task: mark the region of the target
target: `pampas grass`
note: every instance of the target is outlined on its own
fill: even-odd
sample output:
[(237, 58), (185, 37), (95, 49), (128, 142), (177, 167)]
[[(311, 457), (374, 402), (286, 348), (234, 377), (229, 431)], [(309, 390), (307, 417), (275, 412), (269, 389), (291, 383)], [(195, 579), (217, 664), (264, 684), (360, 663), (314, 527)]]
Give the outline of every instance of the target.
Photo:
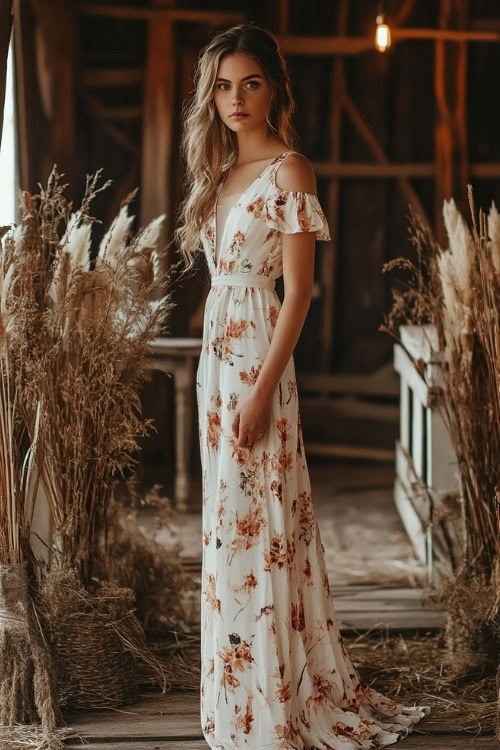
[(103, 523), (113, 477), (135, 463), (139, 438), (148, 432), (152, 424), (141, 417), (139, 392), (144, 361), (151, 340), (162, 331), (172, 303), (165, 293), (166, 279), (159, 277), (155, 248), (163, 215), (133, 235), (128, 207), (136, 191), (127, 196), (96, 251), (92, 251), (92, 225), (97, 221), (90, 213), (91, 201), (109, 182), (99, 187), (100, 171), (87, 177), (86, 190), (79, 209), (73, 212), (55, 167), (45, 188), (36, 195), (22, 193), (20, 226), (4, 235), (5, 254), (16, 270), (14, 305), (15, 325), (12, 350), (22, 389), (25, 420), (33, 442), (37, 410), (40, 410), (37, 462), (41, 483), (55, 524), (54, 564), (62, 568), (76, 568), (83, 582), (90, 581), (98, 558), (97, 532)]
[(446, 634), (448, 663), (462, 669), (497, 668), (500, 639), (500, 309), (500, 217), (493, 203), (487, 217), (481, 209), (477, 214), (472, 189), (468, 186), (471, 222), (470, 229), (452, 200), (444, 202), (443, 215), (448, 237), (448, 247), (443, 249), (435, 242), (430, 231), (416, 214), (411, 214), (411, 237), (417, 251), (417, 265), (401, 258), (384, 265), (384, 271), (397, 267), (410, 272), (407, 286), (393, 290), (393, 305), (381, 328), (398, 339), (399, 324), (434, 324), (438, 335), (440, 348), (445, 354), (445, 363), (442, 370), (443, 386), (440, 402), (457, 458), (462, 536), (461, 555), (453, 575), (431, 594), (431, 600), (446, 611), (447, 620)]
[[(3, 746), (58, 747), (65, 730), (55, 728), (61, 717), (56, 694), (56, 672), (43, 625), (47, 599), (40, 596), (42, 562), (35, 560), (30, 547), (31, 522), (38, 489), (43, 490), (54, 522), (56, 542), (50, 562), (50, 574), (74, 575), (76, 596), (87, 590), (98, 567), (99, 537), (114, 476), (136, 461), (137, 441), (152, 426), (141, 419), (139, 391), (145, 357), (152, 339), (162, 330), (171, 304), (165, 292), (166, 279), (158, 277), (157, 243), (163, 215), (133, 235), (128, 208), (135, 192), (125, 198), (118, 215), (95, 253), (92, 248), (92, 227), (97, 221), (89, 212), (93, 198), (111, 183), (100, 184), (100, 171), (88, 177), (81, 206), (75, 211), (64, 195), (64, 186), (55, 166), (46, 185), (36, 194), (21, 192), (20, 225), (1, 232), (0, 269), (0, 735)], [(128, 609), (124, 628), (111, 617), (110, 622), (130, 658), (145, 659), (164, 683), (164, 673), (144, 644), (142, 631), (131, 606), (132, 594), (104, 581), (102, 599), (114, 598), (116, 606)], [(33, 722), (41, 721), (40, 733)]]
[(500, 291), (500, 220), (493, 204), (487, 218), (481, 210), (477, 219), (471, 188), (468, 187), (473, 229), (468, 228), (453, 200), (444, 202), (443, 213), (450, 247), (443, 249), (433, 239), (430, 231), (416, 214), (411, 214), (411, 238), (416, 248), (418, 260), (416, 266), (404, 257), (383, 266), (385, 271), (398, 267), (410, 272), (407, 285), (393, 290), (393, 305), (381, 328), (397, 338), (400, 323), (433, 324), (437, 331), (441, 350), (446, 353), (446, 365), (443, 369), (444, 386), (442, 396), (442, 405), (458, 461), (464, 540), (464, 557), (461, 564), (472, 572), (491, 577), (497, 563), (498, 549), (498, 525), (496, 491), (500, 484)]

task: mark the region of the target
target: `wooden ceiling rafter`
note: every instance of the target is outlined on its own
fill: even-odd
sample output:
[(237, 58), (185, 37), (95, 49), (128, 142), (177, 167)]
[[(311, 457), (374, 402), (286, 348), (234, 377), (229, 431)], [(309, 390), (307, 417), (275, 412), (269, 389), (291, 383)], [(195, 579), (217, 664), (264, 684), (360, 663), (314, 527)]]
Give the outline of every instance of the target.
[(80, 15), (111, 18), (123, 20), (152, 21), (160, 20), (171, 22), (185, 22), (207, 24), (230, 24), (242, 22), (246, 17), (244, 13), (237, 11), (184, 9), (164, 7), (152, 7), (144, 8), (121, 5), (110, 6), (90, 3), (80, 3), (77, 8)]
[[(292, 55), (322, 56), (339, 55), (358, 55), (364, 53), (375, 53), (374, 37), (335, 35), (329, 36), (282, 35), (278, 37), (285, 54)], [(412, 40), (444, 41), (457, 43), (468, 42), (496, 43), (500, 42), (500, 32), (494, 31), (458, 31), (441, 29), (391, 28), (391, 37), (393, 43)]]

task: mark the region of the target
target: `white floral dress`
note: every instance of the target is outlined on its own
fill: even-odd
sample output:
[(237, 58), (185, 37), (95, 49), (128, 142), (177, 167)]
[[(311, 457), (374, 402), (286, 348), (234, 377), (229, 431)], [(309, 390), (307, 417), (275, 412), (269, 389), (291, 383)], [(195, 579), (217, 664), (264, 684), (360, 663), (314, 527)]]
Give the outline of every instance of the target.
[(213, 283), (205, 307), (203, 345), (197, 373), (197, 391), (203, 484), (202, 518), (201, 655), (200, 711), (203, 734), (211, 748), (260, 750), (381, 748), (403, 738), (429, 710), (426, 706), (403, 707), (369, 687), (354, 667), (338, 630), (313, 502), (302, 437), (293, 358), (289, 359), (273, 397), (271, 422), (263, 437), (250, 447), (237, 447), (231, 428), (235, 410), (248, 395), (257, 378), (269, 346), (281, 305), (273, 287), (282, 270), (281, 234), (314, 230), (317, 239), (330, 240), (328, 225), (316, 195), (282, 190), (276, 185), (276, 171), (289, 151), (274, 158), (231, 208), (224, 227), (217, 267), (215, 261), (215, 208), (200, 233)]

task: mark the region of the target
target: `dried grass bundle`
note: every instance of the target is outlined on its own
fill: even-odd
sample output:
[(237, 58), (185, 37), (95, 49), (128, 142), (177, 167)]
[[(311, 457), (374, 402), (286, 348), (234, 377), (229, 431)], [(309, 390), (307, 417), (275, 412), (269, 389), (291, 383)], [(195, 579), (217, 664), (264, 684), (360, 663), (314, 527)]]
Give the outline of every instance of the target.
[[(37, 489), (36, 462), (39, 433), (40, 408), (34, 405), (31, 440), (28, 435), (24, 415), (24, 397), (13, 354), (16, 325), (15, 287), (18, 283), (17, 268), (0, 243), (0, 737), (3, 747), (23, 746), (35, 748), (45, 747), (50, 738), (54, 747), (62, 747), (61, 738), (65, 733), (55, 728), (61, 717), (56, 698), (51, 657), (38, 622), (36, 604), (36, 578), (29, 541)], [(21, 724), (41, 722), (30, 733)]]
[(397, 338), (400, 323), (433, 324), (438, 332), (440, 348), (445, 354), (441, 404), (457, 457), (463, 542), (462, 558), (452, 579), (445, 581), (436, 596), (448, 615), (447, 637), (450, 662), (477, 666), (479, 660), (490, 666), (498, 664), (500, 636), (500, 516), (499, 511), (500, 481), (500, 222), (498, 212), (493, 203), (487, 218), (481, 209), (477, 218), (471, 186), (468, 187), (472, 222), (471, 231), (452, 200), (444, 202), (443, 214), (450, 247), (444, 250), (435, 242), (429, 229), (417, 215), (411, 214), (412, 239), (417, 251), (418, 262), (416, 266), (403, 257), (383, 266), (384, 271), (397, 267), (411, 271), (408, 286), (393, 291), (393, 305), (381, 328)]
[(12, 288), (12, 354), (22, 392), (24, 415), (32, 442), (38, 424), (37, 463), (44, 492), (55, 523), (55, 563), (64, 568), (76, 568), (83, 582), (91, 580), (98, 553), (97, 536), (104, 519), (113, 476), (134, 463), (139, 438), (150, 430), (151, 423), (141, 419), (139, 391), (145, 357), (151, 340), (162, 330), (172, 303), (165, 291), (167, 279), (159, 276), (156, 246), (163, 215), (131, 236), (128, 206), (136, 191), (125, 198), (119, 211), (96, 251), (92, 252), (91, 228), (96, 219), (89, 214), (91, 200), (110, 183), (98, 186), (101, 170), (88, 178), (80, 209), (74, 212), (64, 196), (64, 187), (55, 167), (45, 188), (35, 195), (22, 193), (20, 226), (7, 233), (3, 240), (7, 271), (14, 266), (15, 280)]
[(493, 204), (487, 221), (482, 210), (477, 223), (470, 185), (469, 191), (473, 228), (471, 233), (452, 200), (445, 202), (443, 212), (450, 246), (445, 251), (439, 247), (419, 216), (411, 215), (412, 240), (417, 250), (418, 262), (416, 266), (403, 257), (383, 266), (384, 271), (397, 267), (411, 270), (408, 287), (393, 290), (393, 305), (381, 328), (399, 339), (398, 330), (401, 323), (431, 323), (436, 327), (441, 349), (446, 353), (446, 365), (443, 369), (444, 387), (441, 401), (458, 460), (464, 539), (464, 564), (469, 571), (489, 577), (495, 569), (498, 553), (498, 507), (496, 496), (500, 483), (500, 276), (498, 271), (500, 249), (498, 213)]
[(154, 505), (156, 515), (155, 530), (168, 527), (170, 521), (177, 513), (166, 497), (160, 497), (157, 485), (143, 497), (137, 488), (136, 483), (133, 479), (127, 482), (127, 497), (120, 496), (119, 500), (113, 495), (108, 507), (107, 521), (108, 533), (106, 543), (106, 554), (102, 556), (103, 564), (102, 577), (117, 581), (121, 586), (130, 588), (135, 592), (137, 616), (149, 634), (168, 634), (173, 631), (188, 633), (199, 630), (199, 612), (192, 599), (199, 596), (199, 585), (184, 568), (181, 560), (182, 542), (178, 541), (168, 545), (162, 544), (141, 530), (138, 522), (137, 509), (141, 498), (143, 505)]

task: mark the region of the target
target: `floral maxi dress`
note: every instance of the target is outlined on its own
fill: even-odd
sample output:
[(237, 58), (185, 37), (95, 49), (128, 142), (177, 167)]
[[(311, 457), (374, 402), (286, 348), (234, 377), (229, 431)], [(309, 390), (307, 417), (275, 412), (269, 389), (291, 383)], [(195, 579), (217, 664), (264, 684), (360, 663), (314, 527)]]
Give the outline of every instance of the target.
[(237, 447), (231, 427), (236, 407), (247, 397), (259, 374), (281, 306), (273, 285), (282, 272), (281, 233), (315, 231), (317, 240), (330, 240), (328, 225), (316, 195), (282, 190), (276, 185), (276, 171), (289, 151), (274, 158), (232, 206), (222, 232), (220, 259), (215, 259), (216, 207), (200, 232), (211, 275), (211, 288), (206, 301), (202, 350), (196, 378), (203, 485), (202, 520), (201, 655), (200, 712), (203, 733), (210, 748), (249, 750), (343, 750), (384, 747), (405, 736), (429, 710), (426, 706), (405, 707), (371, 689), (354, 667), (339, 632), (331, 596), (321, 539), (316, 519), (303, 444), (293, 358), (288, 361), (273, 397), (271, 422), (263, 437), (249, 447)]

